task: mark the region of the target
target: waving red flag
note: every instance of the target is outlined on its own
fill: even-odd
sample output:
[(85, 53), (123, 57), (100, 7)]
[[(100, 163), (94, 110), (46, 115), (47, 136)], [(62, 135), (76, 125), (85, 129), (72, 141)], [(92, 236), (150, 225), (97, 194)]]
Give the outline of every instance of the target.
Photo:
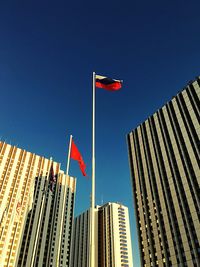
[(122, 80), (118, 80), (109, 78), (104, 76), (99, 75), (95, 75), (95, 85), (97, 88), (101, 88), (111, 91), (116, 91), (120, 89), (121, 89), (122, 85)]
[(86, 167), (86, 166), (81, 155), (81, 154), (75, 144), (73, 140), (72, 139), (71, 147), (71, 151), (70, 158), (71, 158), (78, 161), (80, 169), (83, 175), (83, 176), (87, 176), (85, 171)]

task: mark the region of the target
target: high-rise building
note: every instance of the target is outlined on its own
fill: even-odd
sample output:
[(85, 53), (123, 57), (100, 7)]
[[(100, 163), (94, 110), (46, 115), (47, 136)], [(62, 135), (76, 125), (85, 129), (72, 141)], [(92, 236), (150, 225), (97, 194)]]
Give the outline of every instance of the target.
[(128, 149), (133, 191), (139, 243), (141, 260), (141, 266), (156, 266), (163, 267), (186, 266), (191, 267), (200, 265), (200, 162), (200, 79), (199, 76), (195, 81), (191, 81), (188, 85), (161, 108), (131, 132), (127, 135), (128, 145)]
[[(108, 267), (112, 266), (119, 267), (133, 267), (132, 258), (132, 253), (130, 231), (128, 208), (118, 203), (108, 203), (102, 206), (97, 206), (95, 209), (95, 267)], [(90, 236), (89, 231), (90, 212), (89, 210), (75, 218), (73, 227), (71, 255), (70, 260), (70, 267), (89, 267)]]
[(57, 266), (69, 266), (69, 259), (72, 221), (74, 206), (74, 197), (76, 185), (76, 180), (71, 177), (66, 177), (60, 169), (60, 164), (53, 161), (8, 144), (4, 142), (0, 142), (0, 267), (24, 266), (29, 267)]
[[(72, 244), (71, 248), (70, 261), (70, 267), (87, 267), (89, 266), (90, 248), (90, 235), (89, 228), (90, 218), (91, 214), (89, 209), (87, 211), (78, 216), (74, 219), (74, 221), (72, 229), (72, 240), (71, 244)], [(96, 236), (97, 232), (95, 232), (95, 248), (97, 248), (98, 243), (97, 240)], [(96, 249), (95, 250), (95, 265), (96, 267), (98, 263), (96, 255)], [(97, 213), (97, 209), (95, 209), (95, 225), (97, 225), (96, 222)]]

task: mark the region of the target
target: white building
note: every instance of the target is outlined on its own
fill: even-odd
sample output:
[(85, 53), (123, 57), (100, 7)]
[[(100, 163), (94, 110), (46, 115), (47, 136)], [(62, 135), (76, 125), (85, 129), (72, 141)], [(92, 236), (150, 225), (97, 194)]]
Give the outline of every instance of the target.
[[(110, 203), (110, 202), (102, 206), (97, 206), (95, 210), (95, 267), (133, 267), (132, 257), (132, 253), (131, 240), (129, 220), (128, 208), (118, 203)], [(71, 254), (70, 263), (70, 267), (89, 267), (89, 220), (90, 214), (89, 210), (79, 216), (75, 218), (73, 227), (72, 242)]]
[[(69, 266), (69, 259), (71, 236), (71, 232), (74, 204), (74, 197), (76, 185), (76, 180), (71, 177), (66, 177), (64, 173), (60, 169), (60, 164), (22, 149), (9, 145), (4, 142), (0, 142), (0, 267), (11, 267), (18, 266), (35, 267), (54, 266), (65, 267)], [(53, 166), (55, 181), (54, 187), (51, 192), (49, 188), (50, 184), (51, 166)]]

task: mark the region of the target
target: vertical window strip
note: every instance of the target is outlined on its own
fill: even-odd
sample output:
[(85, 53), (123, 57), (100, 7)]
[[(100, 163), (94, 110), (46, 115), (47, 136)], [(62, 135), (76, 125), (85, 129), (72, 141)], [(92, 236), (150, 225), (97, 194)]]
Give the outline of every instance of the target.
[(194, 112), (199, 123), (200, 125), (200, 102), (197, 95), (195, 90), (192, 84), (190, 86), (186, 88), (186, 91), (191, 102)]
[[(51, 249), (51, 245), (53, 233), (53, 221), (55, 217), (55, 212), (56, 208), (55, 210), (54, 205), (56, 198), (56, 196), (55, 191), (53, 195), (50, 194), (50, 192), (49, 192), (49, 196), (51, 200), (50, 205), (50, 217), (48, 223), (48, 238), (46, 240), (46, 245), (47, 249), (46, 247), (47, 253), (47, 263), (49, 264), (50, 255)], [(43, 265), (44, 264), (46, 264), (46, 261), (44, 257)], [(57, 185), (55, 185), (54, 189), (56, 192)]]
[[(32, 209), (30, 212), (30, 220), (26, 222), (27, 226), (27, 230), (26, 241), (24, 247), (22, 248), (23, 250), (22, 255), (23, 253), (22, 262), (22, 266), (25, 266), (26, 264), (29, 247), (30, 243), (30, 239), (32, 232), (32, 227), (35, 216), (35, 211), (36, 209), (39, 192), (40, 182), (41, 181), (39, 177), (35, 177), (35, 180), (34, 195)], [(41, 163), (41, 159), (38, 163), (38, 166), (40, 172)]]
[(77, 219), (76, 230), (76, 242), (74, 243), (78, 244), (76, 246), (75, 258), (74, 267), (78, 266), (78, 262), (79, 248), (79, 244), (78, 246), (79, 242), (78, 241), (80, 233), (79, 229), (80, 221), (80, 215)]
[[(26, 233), (24, 237), (23, 235), (23, 240), (25, 239), (24, 245), (21, 248), (21, 253), (20, 251), (21, 256), (21, 260), (22, 264), (20, 265), (25, 266), (26, 261), (27, 257), (25, 257), (26, 250), (28, 253), (29, 242), (31, 233), (30, 233), (31, 231), (30, 226), (33, 219), (33, 212), (34, 211), (30, 211), (28, 216), (29, 218), (30, 219), (26, 221), (26, 227), (25, 225)], [(34, 193), (34, 200), (36, 197), (38, 182), (38, 177), (35, 178)], [(32, 210), (35, 208), (35, 204), (34, 206), (33, 204)], [(34, 204), (34, 202), (32, 203)]]
[[(161, 206), (159, 195), (156, 178), (158, 179), (158, 177), (155, 177), (155, 174), (154, 169), (152, 156), (150, 148), (150, 142), (151, 140), (153, 146), (153, 140), (148, 137), (147, 132), (146, 126), (147, 125), (143, 124), (143, 136), (145, 145), (146, 157), (148, 162), (149, 170), (149, 177), (152, 184), (152, 200), (155, 200), (156, 210), (156, 216), (158, 217), (159, 225), (159, 229), (156, 230), (160, 230), (162, 243), (163, 245), (163, 249), (165, 258), (167, 264), (169, 264), (169, 259), (168, 261), (169, 255), (167, 254), (167, 250), (168, 244), (167, 246), (166, 240), (164, 235), (165, 231), (166, 233), (165, 226), (163, 223), (162, 211)], [(150, 130), (151, 137), (152, 139), (152, 134), (150, 129), (151, 125), (150, 127), (151, 120), (148, 120), (149, 132)], [(159, 248), (161, 252), (162, 248), (160, 245)], [(162, 189), (163, 191), (163, 185), (161, 182)], [(156, 250), (153, 252), (156, 253)], [(157, 232), (158, 235), (158, 231)]]
[(89, 241), (88, 243), (89, 238), (88, 236), (89, 232), (88, 230), (89, 226), (88, 228), (89, 224), (89, 213), (87, 209), (86, 215), (85, 230), (86, 230), (85, 233), (86, 233), (85, 238), (85, 267), (87, 267), (88, 257), (87, 258), (88, 254), (87, 256), (88, 250), (88, 245)]
[(196, 80), (198, 85), (199, 85), (200, 88), (200, 77), (197, 76), (196, 79), (198, 80)]
[[(74, 213), (73, 208), (73, 196), (71, 190), (70, 191), (68, 187), (66, 202), (67, 200), (66, 211), (66, 228), (65, 226), (67, 237), (69, 248), (67, 252), (66, 259), (67, 262), (68, 260), (68, 266), (69, 264), (69, 257), (71, 252), (72, 242), (72, 232), (73, 216)], [(69, 208), (71, 210), (73, 210), (68, 213)], [(71, 209), (70, 206), (70, 202), (71, 204)]]
[[(194, 175), (194, 171), (191, 160), (190, 159), (186, 145), (180, 128), (178, 119), (177, 119), (175, 111), (173, 106), (171, 102), (170, 102), (167, 107), (168, 112), (169, 116), (172, 126), (173, 131), (176, 141), (177, 146), (178, 148), (179, 154), (181, 158), (181, 163), (182, 161), (184, 169), (186, 176), (187, 179), (188, 177), (188, 175), (192, 174), (192, 176), (196, 176)], [(192, 195), (196, 195), (198, 199), (197, 200), (197, 204), (198, 202), (199, 204), (200, 200), (198, 196), (198, 193), (194, 191), (190, 181), (188, 178), (188, 184), (192, 193)]]
[[(12, 161), (12, 157), (14, 153), (14, 148), (16, 147), (10, 147), (10, 148), (6, 161), (4, 168), (5, 173), (4, 176), (2, 175), (3, 176), (0, 183), (0, 194), (1, 192), (2, 191), (4, 186), (7, 186), (9, 175), (7, 175), (8, 171)], [(9, 201), (9, 198), (8, 199)]]
[(5, 146), (5, 142), (0, 141), (0, 157), (3, 153), (2, 154), (3, 148)]
[[(138, 163), (136, 159), (137, 158), (136, 155), (136, 150), (134, 142), (134, 133), (133, 131), (130, 135), (130, 148), (131, 154), (130, 152), (131, 158), (131, 165), (135, 167), (133, 170), (133, 174), (132, 178), (134, 186), (135, 186), (134, 190), (137, 190), (137, 196), (142, 193), (141, 180), (139, 179), (137, 179), (138, 171)], [(139, 191), (138, 188), (136, 187), (139, 187)], [(136, 185), (138, 184), (138, 186)], [(137, 181), (137, 184), (136, 183)]]
[(27, 217), (27, 218), (24, 230), (23, 237), (21, 245), (19, 257), (17, 266), (20, 266), (18, 267), (22, 266), (22, 260), (25, 247), (27, 236), (28, 232), (28, 228), (30, 221), (31, 214), (29, 213)]
[(82, 244), (81, 251), (81, 266), (84, 266), (84, 260), (83, 262), (84, 258), (84, 248), (83, 250), (84, 244), (84, 224), (85, 220), (84, 216), (85, 218), (85, 213), (83, 213), (82, 220), (82, 224), (81, 222), (82, 227), (81, 231), (80, 242)]
[(104, 208), (103, 212), (104, 222), (104, 239), (103, 237), (104, 241), (104, 253), (105, 257), (104, 255), (105, 259), (104, 257), (105, 261), (105, 265), (106, 267), (108, 263), (107, 262), (107, 244), (106, 240), (107, 236), (107, 228), (106, 215), (106, 211)]
[[(171, 111), (172, 111), (175, 122), (174, 124), (174, 128), (177, 129), (178, 134), (174, 133), (177, 135), (177, 142), (179, 146), (180, 153), (184, 168), (186, 175), (187, 182), (191, 192), (192, 192), (192, 199), (193, 199), (196, 210), (196, 211), (200, 210), (200, 191), (197, 179), (198, 174), (194, 171), (193, 164), (196, 163), (200, 166), (200, 160), (196, 158), (195, 153), (194, 154), (191, 152), (196, 152), (195, 151), (195, 147), (191, 145), (193, 149), (190, 153), (189, 155), (188, 150), (188, 148), (185, 139), (182, 134), (183, 127), (181, 128), (174, 109), (172, 105), (171, 106)], [(197, 161), (191, 159), (192, 155), (195, 159), (197, 159)], [(191, 133), (187, 130), (188, 137), (189, 139), (189, 135)], [(188, 124), (184, 124), (185, 128)], [(200, 214), (196, 213), (199, 215), (200, 217)], [(180, 111), (181, 113), (181, 108)], [(184, 120), (184, 115), (183, 118)], [(196, 155), (198, 158), (197, 154)]]
[(110, 266), (112, 266), (112, 241), (111, 236), (112, 238), (111, 233), (111, 206), (108, 206), (108, 216), (109, 230), (108, 234), (109, 238), (109, 241), (110, 245), (109, 243), (110, 247), (109, 245), (110, 259)]
[[(144, 215), (145, 221), (146, 226), (147, 224), (147, 232), (145, 228), (145, 230), (147, 237), (148, 240), (149, 238), (150, 247), (148, 251), (148, 255), (144, 255), (145, 258), (149, 258), (150, 254), (149, 251), (152, 251), (153, 244), (153, 240), (151, 235), (150, 232), (150, 225), (149, 216), (150, 216), (147, 204), (147, 196), (148, 198), (147, 191), (145, 181), (144, 172), (141, 154), (139, 141), (138, 132), (138, 128), (137, 128), (134, 133), (134, 142), (136, 154), (136, 156), (138, 167), (138, 180), (139, 178), (141, 182), (142, 192), (142, 197), (145, 213), (145, 217)], [(144, 260), (145, 260), (142, 256), (142, 264), (144, 264)], [(154, 257), (153, 259), (153, 263), (155, 261)]]
[[(143, 167), (144, 169), (146, 165), (147, 173), (147, 174), (145, 178), (145, 183), (147, 187), (147, 183), (149, 182), (150, 192), (149, 196), (148, 194), (147, 207), (149, 215), (148, 235), (152, 237), (152, 243), (151, 250), (152, 260), (153, 264), (156, 264), (156, 258), (155, 254), (156, 254), (155, 237), (156, 233), (158, 236), (158, 226), (157, 229), (157, 234), (155, 231), (151, 231), (152, 216), (152, 214), (150, 218), (150, 209), (148, 208), (148, 204), (151, 200), (153, 204), (153, 202), (156, 198), (153, 197), (157, 194), (156, 186), (155, 188), (153, 182), (154, 171), (153, 173), (151, 158), (149, 149), (149, 145), (147, 139), (146, 126), (144, 122), (141, 126), (141, 135), (144, 153), (143, 162)], [(160, 209), (160, 207), (159, 206), (158, 209), (158, 213)]]
[[(53, 193), (51, 193), (49, 192), (51, 199), (51, 213), (52, 215), (49, 221), (50, 234), (49, 239), (50, 241), (48, 247), (47, 260), (48, 258), (48, 264), (50, 264), (50, 260), (52, 259), (51, 254), (53, 253), (54, 255), (53, 242), (53, 235), (55, 231), (56, 233), (56, 228), (54, 224), (56, 215), (58, 211), (60, 197), (59, 194), (60, 184), (58, 182), (54, 184), (54, 189)], [(57, 181), (58, 181), (60, 177), (60, 175), (57, 175)], [(49, 188), (48, 190), (50, 190)]]
[[(197, 240), (197, 235), (195, 230), (194, 227), (193, 221), (188, 219), (192, 217), (188, 202), (187, 201), (187, 197), (185, 193), (184, 187), (180, 173), (179, 169), (177, 168), (176, 174), (177, 178), (177, 182), (178, 186), (177, 185), (179, 196), (181, 201), (180, 204), (182, 207), (181, 212), (185, 222), (186, 222), (185, 227), (187, 229), (186, 232), (189, 232), (189, 236), (186, 237), (189, 238), (188, 244), (190, 242), (191, 242), (195, 256), (198, 257), (197, 247), (199, 247), (199, 244), (195, 244), (194, 240)], [(178, 149), (179, 154), (181, 158), (181, 162), (183, 163), (183, 168), (184, 166), (187, 173), (187, 169), (185, 165), (188, 165), (188, 169), (192, 169), (192, 165), (190, 161), (189, 157), (181, 131), (179, 125), (172, 103), (173, 102), (169, 102), (167, 105), (167, 110), (172, 127), (174, 136), (175, 138)], [(194, 197), (195, 193), (191, 185), (190, 181), (187, 179), (191, 193)], [(195, 200), (193, 197), (193, 201)]]
[(148, 195), (148, 199), (151, 198), (153, 202), (153, 197), (152, 199), (153, 193), (153, 184), (151, 178), (150, 168), (148, 160), (149, 158), (147, 154), (148, 145), (146, 141), (146, 136), (144, 136), (146, 132), (146, 128), (145, 123), (143, 123), (140, 128), (141, 134), (142, 146), (140, 146), (140, 150), (144, 155), (144, 157), (142, 157), (142, 161), (143, 167), (144, 169), (146, 166), (147, 173), (146, 177), (144, 174), (146, 187), (147, 187), (147, 182), (149, 183), (150, 193), (150, 195)]
[[(171, 141), (169, 137), (169, 134), (162, 108), (160, 109), (157, 114), (158, 114), (158, 118), (160, 127), (161, 128), (162, 136), (164, 143), (169, 164), (170, 168), (170, 170), (172, 173), (172, 177), (174, 185), (176, 185), (176, 182), (177, 178), (176, 173), (174, 170), (176, 167), (176, 162), (174, 154), (172, 147)], [(177, 255), (180, 262), (183, 262), (181, 247), (183, 247), (183, 242), (181, 237), (180, 228), (179, 230), (178, 220), (175, 211), (174, 205), (169, 205), (170, 213), (173, 217), (173, 219), (171, 221), (173, 229), (173, 233), (175, 238), (175, 249), (177, 250), (178, 254), (179, 255)], [(175, 186), (176, 195), (178, 196), (177, 187)], [(173, 199), (171, 195), (171, 201), (173, 204)], [(166, 179), (167, 181), (167, 176)]]
[(136, 191), (136, 185), (135, 180), (134, 169), (133, 154), (133, 148), (131, 144), (133, 142), (132, 137), (133, 139), (133, 134), (131, 133), (127, 135), (127, 141), (128, 153), (129, 161), (129, 165), (131, 172), (131, 182), (133, 190), (134, 191)]
[[(158, 126), (161, 131), (161, 125), (156, 126), (154, 117), (152, 116), (149, 121), (150, 128), (155, 155), (158, 171), (163, 192), (164, 203), (163, 203), (166, 209), (167, 213), (167, 218), (165, 219), (165, 223), (169, 223), (170, 228), (170, 232), (168, 234), (171, 239), (172, 239), (173, 243), (173, 248), (171, 247), (169, 248), (168, 240), (169, 239), (164, 237), (164, 241), (164, 242), (169, 249), (167, 253), (166, 260), (169, 261), (169, 265), (171, 264), (170, 263), (169, 259), (171, 255), (171, 253), (174, 254), (174, 249), (176, 245), (175, 241), (172, 237), (172, 234), (174, 234), (174, 228), (170, 222), (173, 222), (175, 218), (174, 217), (175, 211), (174, 204), (172, 201), (172, 197), (166, 171), (166, 168), (163, 155), (164, 151), (162, 151), (160, 146), (159, 143), (161, 143), (162, 138), (161, 136), (159, 140), (158, 130)], [(166, 232), (164, 232), (164, 236), (166, 235)], [(166, 154), (166, 149), (165, 152)], [(164, 227), (163, 230), (164, 231)]]
[(75, 262), (76, 252), (75, 254), (76, 250), (76, 242), (75, 238), (77, 235), (77, 218), (74, 219), (74, 220), (72, 232), (72, 237), (73, 235), (72, 241), (73, 239), (72, 244), (72, 249), (70, 255), (70, 263), (72, 267), (75, 267)]
[[(141, 235), (142, 231), (140, 229), (140, 223), (139, 225), (140, 218), (138, 210), (139, 209), (138, 198), (139, 192), (136, 193), (137, 190), (138, 192), (136, 185), (136, 178), (134, 174), (134, 162), (133, 160), (135, 151), (132, 150), (134, 150), (134, 146), (131, 145), (131, 142), (133, 145), (133, 132), (127, 136), (127, 140), (129, 155), (129, 164), (132, 171), (131, 172), (132, 187), (134, 200), (134, 204), (135, 208), (134, 208), (136, 219), (137, 228), (137, 232), (139, 248), (140, 254), (142, 250), (142, 240)], [(140, 186), (140, 191), (141, 193), (141, 188), (140, 181), (138, 178), (139, 188)], [(140, 256), (141, 258), (141, 255)]]
[[(39, 240), (43, 240), (42, 239), (42, 235), (43, 231), (42, 232), (44, 222), (44, 218), (42, 213), (41, 224), (40, 228), (39, 232), (40, 231), (38, 236)], [(36, 257), (39, 261), (40, 247), (41, 249), (41, 242), (39, 241), (39, 243), (37, 247), (36, 256)], [(39, 186), (39, 190), (41, 190), (40, 184)], [(46, 178), (44, 177), (42, 177), (41, 180)], [(33, 157), (32, 156), (31, 161), (33, 161)], [(27, 185), (28, 180), (27, 178), (26, 185)], [(31, 167), (30, 169), (29, 167), (29, 173), (30, 171)], [(39, 195), (39, 192), (38, 193)], [(43, 211), (44, 213), (44, 210)]]
[(191, 117), (190, 112), (189, 112), (186, 104), (182, 94), (179, 94), (177, 98), (177, 104), (180, 111), (181, 116), (183, 120), (187, 133), (190, 140), (191, 145), (193, 149), (194, 153), (196, 157), (197, 162), (200, 169), (200, 145), (198, 135)]
[[(47, 209), (48, 199), (46, 195), (48, 193), (44, 192), (44, 196), (43, 197), (45, 198), (44, 202), (44, 206), (42, 216), (40, 230), (39, 237), (39, 241), (40, 239), (37, 249), (37, 258), (39, 259), (41, 253), (41, 257), (45, 256), (44, 255), (44, 253), (42, 256), (41, 251), (42, 240), (44, 242), (45, 238), (46, 240), (47, 229), (44, 229), (44, 226), (46, 217)], [(46, 179), (44, 176), (45, 181), (46, 183)]]
[[(39, 212), (38, 221), (40, 217), (40, 213), (41, 213), (41, 217), (40, 224), (36, 226), (39, 227), (38, 234), (38, 236), (36, 240), (35, 239), (36, 245), (36, 249), (35, 253), (34, 264), (38, 265), (37, 264), (39, 263), (39, 259), (41, 244), (42, 237), (43, 233), (42, 228), (43, 230), (44, 218), (45, 208), (44, 210), (46, 200), (45, 199), (45, 194), (46, 193), (42, 192), (41, 186), (42, 182), (44, 187), (45, 183), (45, 179), (46, 180), (44, 176), (40, 178), (41, 183), (40, 184), (39, 189), (39, 193), (41, 193), (41, 197), (42, 201), (38, 202), (38, 204), (40, 204)], [(44, 204), (43, 208), (42, 208), (43, 197), (44, 199)], [(38, 223), (40, 221), (36, 222)], [(37, 227), (36, 230), (37, 232)]]
[[(139, 220), (140, 221), (142, 220), (141, 215), (139, 211), (140, 210), (142, 209), (143, 211), (143, 202), (142, 204), (143, 199), (143, 195), (142, 184), (139, 171), (139, 167), (138, 156), (136, 146), (136, 134), (137, 128), (136, 130), (132, 132), (132, 144), (133, 142), (132, 149), (132, 154), (134, 149), (134, 153), (133, 157), (135, 157), (135, 163), (137, 167), (136, 169), (137, 173), (136, 177), (134, 178), (139, 182), (140, 192), (137, 192), (137, 195), (140, 196), (142, 205), (142, 208), (138, 202), (138, 199), (136, 199), (136, 203), (138, 203), (137, 205), (139, 210), (137, 210), (137, 214), (138, 222), (137, 227), (138, 225), (138, 239), (140, 242), (139, 241), (140, 255), (141, 265), (143, 266), (145, 263), (145, 259), (147, 256), (142, 252), (144, 247), (144, 246), (142, 243), (142, 242), (144, 239), (144, 234), (140, 228)], [(146, 225), (145, 219), (145, 216), (143, 212), (142, 211), (143, 218)], [(145, 236), (146, 234), (146, 229), (145, 231)]]
[(85, 234), (86, 236), (85, 226), (86, 228), (87, 213), (84, 212), (83, 215), (82, 231), (82, 261), (81, 266), (85, 267), (85, 256), (86, 252), (85, 254), (86, 250), (85, 249), (87, 245), (87, 243), (85, 243), (86, 238)]

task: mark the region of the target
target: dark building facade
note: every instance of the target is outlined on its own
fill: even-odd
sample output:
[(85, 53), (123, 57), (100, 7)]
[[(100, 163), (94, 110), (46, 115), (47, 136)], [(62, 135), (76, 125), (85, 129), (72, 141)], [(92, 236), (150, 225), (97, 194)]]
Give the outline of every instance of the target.
[(136, 218), (141, 262), (141, 266), (147, 267), (152, 266), (166, 267), (185, 266), (191, 267), (196, 266), (200, 267), (200, 140), (200, 76), (195, 81), (191, 81), (187, 86), (160, 109), (127, 135), (128, 150)]

